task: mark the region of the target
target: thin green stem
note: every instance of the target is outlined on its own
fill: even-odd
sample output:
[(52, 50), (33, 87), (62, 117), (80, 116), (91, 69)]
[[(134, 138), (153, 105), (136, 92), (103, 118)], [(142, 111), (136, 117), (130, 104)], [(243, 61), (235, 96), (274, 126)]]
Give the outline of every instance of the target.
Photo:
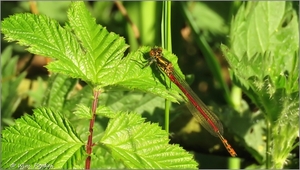
[(241, 159), (237, 158), (229, 158), (228, 161), (228, 167), (227, 165), (228, 169), (241, 169), (241, 165), (240, 167), (241, 163)]
[[(168, 51), (172, 52), (172, 48), (171, 33), (171, 1), (163, 1), (163, 5), (162, 22), (161, 26), (162, 30), (162, 44), (163, 48), (168, 50)], [(171, 102), (169, 100), (165, 100), (165, 129), (169, 134), (169, 115)]]
[(231, 93), (231, 97), (233, 105), (235, 110), (241, 111), (241, 107), (242, 95), (242, 89), (235, 85), (233, 85), (232, 88)]

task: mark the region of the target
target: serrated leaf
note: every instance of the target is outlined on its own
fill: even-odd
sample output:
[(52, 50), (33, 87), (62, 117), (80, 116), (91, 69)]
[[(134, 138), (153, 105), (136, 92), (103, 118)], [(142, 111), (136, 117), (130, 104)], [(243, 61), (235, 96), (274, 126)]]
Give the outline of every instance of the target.
[(297, 14), (290, 2), (279, 1), (275, 2), (250, 2), (246, 5), (242, 5), (235, 18), (232, 22), (231, 39), (232, 42), (230, 51), (225, 45), (221, 47), (230, 66), (231, 77), (235, 83), (242, 88), (249, 97), (261, 110), (264, 114), (268, 125), (267, 129), (270, 133), (267, 135), (270, 148), (268, 148), (270, 152), (266, 156), (273, 155), (267, 161), (273, 162), (272, 168), (282, 168), (285, 160), (294, 147), (291, 141), (294, 141), (299, 132), (298, 122), (299, 116), (299, 87), (298, 83), (299, 75), (298, 65), (299, 43), (299, 36)]
[[(117, 65), (115, 69), (112, 70), (114, 71), (111, 75), (107, 75), (107, 79), (114, 82), (118, 85), (131, 89), (139, 89), (139, 90), (157, 95), (174, 102), (179, 102), (177, 101), (183, 100), (183, 96), (181, 92), (177, 86), (171, 83), (167, 76), (157, 67), (153, 64), (143, 69), (142, 69), (147, 63), (150, 56), (149, 55), (150, 47), (140, 47), (137, 52), (133, 52), (126, 56), (119, 65)], [(183, 76), (177, 64), (177, 57), (169, 52), (170, 51), (163, 50), (163, 54), (165, 58), (172, 62), (175, 69)]]
[(114, 118), (118, 115), (114, 114), (114, 112), (107, 107), (102, 105), (101, 105), (97, 108), (96, 113), (96, 114), (110, 118)]
[(84, 156), (84, 143), (79, 138), (74, 130), (67, 120), (63, 118), (61, 114), (46, 108), (34, 109), (34, 115), (30, 116), (26, 115), (21, 118), (16, 120), (16, 124), (6, 129), (2, 133), (2, 151), (3, 155), (1, 164), (2, 168), (8, 168), (14, 166), (19, 166), (26, 165), (30, 168), (36, 169), (35, 165), (47, 165), (53, 168), (72, 168), (72, 164), (73, 164)]
[(84, 105), (80, 104), (78, 104), (74, 113), (78, 118), (91, 119), (92, 119), (91, 109)]
[(92, 163), (91, 167), (95, 167), (96, 168), (101, 167), (101, 169), (125, 169), (125, 167), (122, 161), (122, 160), (113, 159), (115, 158), (106, 150), (105, 149), (98, 146), (95, 146), (93, 149), (94, 154), (92, 156)]
[[(179, 95), (180, 91), (177, 87), (167, 89), (166, 76), (163, 79), (160, 72), (154, 74), (149, 68), (143, 70), (141, 65), (138, 65), (139, 60), (135, 61), (131, 59), (139, 59), (150, 51), (150, 47), (142, 48), (136, 52), (130, 54), (122, 59), (124, 52), (128, 46), (125, 43), (124, 39), (113, 33), (109, 33), (102, 26), (96, 25), (95, 21), (88, 12), (83, 2), (73, 2), (68, 13), (69, 21), (69, 25), (64, 29), (55, 21), (42, 15), (22, 14), (18, 14), (2, 20), (2, 31), (5, 35), (5, 39), (9, 41), (16, 41), (20, 44), (28, 47), (28, 51), (45, 56), (51, 57), (58, 60), (50, 63), (47, 67), (51, 71), (66, 74), (74, 78), (79, 78), (83, 80), (94, 87), (100, 88), (102, 87), (119, 85), (131, 89), (140, 89), (145, 92), (149, 92), (158, 95), (175, 102), (183, 98)], [(166, 59), (170, 56), (175, 59), (175, 56), (165, 51)], [(172, 61), (175, 68), (179, 70), (177, 63)], [(142, 62), (147, 61), (145, 58)]]
[(71, 76), (77, 78), (81, 78), (87, 81), (87, 71), (81, 65), (86, 62), (82, 57), (84, 54), (77, 40), (72, 34), (61, 27), (58, 22), (43, 15), (37, 15), (26, 13), (24, 14), (17, 14), (3, 20), (2, 23), (2, 29), (1, 29), (5, 36), (4, 38), (8, 41), (17, 41), (20, 45), (24, 46), (28, 46), (27, 50), (32, 53), (53, 58), (60, 59), (51, 64), (55, 63), (61, 67), (57, 70), (54, 72), (60, 72)]
[[(142, 115), (144, 117), (149, 121), (159, 123), (159, 125), (163, 126), (165, 122), (164, 121), (165, 99), (159, 97), (152, 94), (144, 94), (139, 92), (133, 91), (128, 92), (120, 91), (109, 91), (106, 93), (102, 93), (99, 98), (99, 105), (104, 105), (110, 108), (111, 110), (116, 111), (125, 111), (123, 112), (130, 111), (135, 112)], [(97, 110), (97, 114), (105, 116), (110, 118), (114, 118), (114, 115), (115, 114), (107, 115), (112, 111), (107, 111), (106, 108), (98, 108)], [(170, 119), (174, 118), (174, 117), (178, 116), (179, 112), (172, 112), (174, 113), (170, 115)]]
[(74, 110), (75, 112), (75, 108), (77, 104), (81, 104), (86, 105), (86, 106), (91, 104), (93, 99), (92, 90), (93, 89), (89, 86), (85, 86), (80, 90), (75, 93), (71, 94), (70, 94), (69, 98), (65, 101), (65, 105), (64, 105), (63, 109), (67, 115), (71, 115)]
[[(160, 86), (163, 90), (158, 91), (151, 90), (158, 85), (157, 84), (149, 73), (147, 74), (143, 74), (141, 67), (137, 62), (141, 61), (141, 55), (142, 55), (150, 51), (150, 48), (141, 48), (136, 52), (130, 54), (124, 59), (122, 60), (123, 54), (127, 47), (123, 38), (120, 37), (113, 33), (108, 33), (105, 28), (95, 24), (95, 19), (91, 18), (90, 14), (85, 8), (83, 3), (73, 3), (73, 8), (69, 10), (70, 25), (80, 41), (83, 47), (89, 55), (91, 64), (96, 65), (95, 72), (99, 75), (96, 75), (99, 80), (107, 80), (99, 82), (102, 86), (115, 85), (119, 85), (123, 86), (127, 88), (135, 89), (139, 89), (143, 91), (151, 92), (166, 97), (172, 101), (176, 101), (173, 97), (171, 98), (170, 94), (177, 94), (177, 98), (181, 99), (178, 95), (178, 91), (172, 91), (170, 92), (166, 91), (164, 86)], [(178, 68), (177, 64), (175, 67)], [(134, 61), (131, 59), (134, 58)], [(175, 58), (174, 56), (171, 57)]]
[[(299, 37), (296, 13), (292, 9), (288, 8), (289, 3), (281, 2), (272, 2), (250, 3), (246, 8), (243, 4), (242, 6), (232, 23), (231, 37), (232, 45), (231, 51), (234, 55), (233, 56), (225, 55), (227, 57), (231, 67), (235, 68), (239, 67), (244, 69), (242, 73), (246, 77), (250, 77), (255, 75), (261, 78), (265, 77), (267, 75), (274, 75), (274, 77), (281, 74), (282, 76), (284, 71), (292, 72), (293, 68), (295, 51), (298, 51), (299, 41)], [(288, 14), (292, 15), (292, 19), (288, 23), (288, 25), (284, 26), (282, 25), (285, 20), (288, 20)], [(248, 15), (245, 11), (249, 10), (253, 8)], [(258, 69), (253, 71), (247, 71), (250, 69)], [(269, 9), (266, 11), (262, 9)], [(283, 7), (287, 6), (286, 9)]]
[[(87, 141), (89, 133), (89, 126), (86, 126), (90, 123), (90, 119), (83, 118), (73, 113), (76, 111), (77, 107), (76, 105), (88, 106), (89, 110), (90, 109), (89, 107), (91, 104), (93, 100), (92, 89), (90, 86), (85, 86), (85, 87), (75, 93), (72, 92), (69, 96), (69, 97), (65, 102), (64, 106), (62, 110), (65, 111), (62, 113), (68, 117), (73, 126), (76, 128), (76, 132), (80, 135), (80, 139), (81, 139), (85, 142)], [(94, 139), (93, 140), (100, 138), (107, 124), (108, 120), (102, 118), (95, 122), (94, 127), (94, 136), (93, 134)], [(87, 117), (87, 114), (83, 114), (86, 115)]]
[[(103, 80), (102, 76), (108, 73), (115, 64), (121, 59), (124, 54), (124, 51), (127, 49), (128, 45), (126, 45), (124, 39), (113, 33), (109, 33), (106, 29), (95, 23), (95, 19), (91, 17), (91, 15), (86, 8), (83, 2), (73, 2), (68, 12), (69, 24), (70, 29), (73, 31), (81, 45), (81, 47), (85, 53), (84, 57), (84, 61), (81, 66), (81, 69), (87, 70), (87, 74), (88, 80), (85, 80), (95, 85), (106, 86), (102, 84)], [(59, 66), (53, 65), (49, 65), (49, 68), (59, 69)]]
[(145, 121), (141, 117), (135, 114), (117, 113), (119, 115), (115, 118), (110, 120), (110, 121), (103, 137), (101, 138), (100, 143), (112, 154), (115, 159), (120, 159), (124, 164), (127, 168), (151, 168), (155, 169), (162, 168), (177, 168), (184, 169), (186, 168), (193, 169), (197, 167), (197, 163), (192, 159), (192, 155), (189, 154), (177, 145), (169, 145), (168, 134), (160, 128), (157, 124), (143, 123)]
[[(287, 16), (286, 17), (286, 13), (290, 13), (296, 16), (292, 11), (291, 7), (288, 6), (291, 5), (282, 1), (275, 2), (265, 2), (259, 3), (253, 2), (246, 4), (248, 6), (242, 5), (237, 14), (232, 22), (231, 37), (232, 44), (232, 48), (235, 54), (241, 59), (245, 54), (249, 58), (258, 53), (263, 53), (266, 51), (281, 50), (275, 47), (282, 44), (283, 40), (287, 40), (292, 41), (289, 43), (283, 43), (289, 45), (292, 51), (296, 50), (298, 45), (297, 36), (298, 32), (294, 29), (298, 29), (294, 22), (295, 22), (297, 17), (293, 17), (289, 24), (285, 27), (282, 25)], [(278, 36), (291, 29), (294, 30), (293, 36)]]
[[(290, 6), (291, 4), (287, 2), (278, 2), (274, 3), (268, 2), (261, 2), (257, 3), (249, 3), (246, 7), (242, 6), (232, 24), (233, 25), (231, 39), (232, 37), (232, 47), (230, 50), (224, 46), (221, 47), (232, 69), (232, 77), (238, 84), (242, 85), (245, 91), (249, 90), (248, 95), (253, 95), (252, 92), (267, 95), (269, 99), (272, 98), (278, 89), (286, 88), (286, 93), (282, 96), (298, 91), (298, 87), (295, 83), (299, 74), (295, 66), (298, 61), (298, 30), (297, 32), (298, 26), (295, 13)], [(289, 21), (287, 25), (283, 27), (282, 23), (287, 20), (288, 14), (294, 16)], [(288, 52), (282, 52), (277, 49), (281, 49), (283, 44), (287, 45)], [(261, 100), (256, 100), (260, 97), (254, 96), (250, 98), (253, 99), (258, 106)], [(290, 33), (290, 38), (286, 38), (286, 32)], [(259, 36), (267, 32), (267, 37)], [(275, 16), (271, 15), (277, 10), (279, 10)], [(258, 32), (253, 36), (251, 36), (251, 32)], [(266, 11), (261, 9), (269, 9)], [(252, 88), (253, 92), (248, 88)], [(280, 8), (278, 3), (281, 3)], [(255, 28), (252, 27), (256, 24)]]

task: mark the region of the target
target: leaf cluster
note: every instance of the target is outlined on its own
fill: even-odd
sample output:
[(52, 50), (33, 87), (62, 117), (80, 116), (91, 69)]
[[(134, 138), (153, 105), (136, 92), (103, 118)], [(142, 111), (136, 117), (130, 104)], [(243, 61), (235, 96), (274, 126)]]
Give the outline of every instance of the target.
[[(141, 47), (138, 51), (132, 52), (125, 56), (125, 52), (128, 47), (123, 38), (114, 33), (109, 33), (102, 25), (97, 25), (95, 20), (88, 11), (83, 2), (73, 2), (68, 11), (68, 23), (63, 27), (56, 21), (44, 15), (35, 15), (27, 13), (17, 14), (3, 20), (1, 32), (5, 35), (4, 39), (10, 42), (15, 41), (22, 46), (26, 46), (28, 51), (32, 53), (52, 58), (55, 60), (46, 66), (52, 73), (51, 78), (43, 103), (43, 107), (35, 110), (32, 116), (27, 115), (17, 120), (15, 125), (4, 130), (2, 139), (4, 156), (2, 160), (2, 168), (26, 166), (30, 168), (35, 168), (39, 165), (44, 165), (50, 168), (72, 168), (84, 166), (85, 153), (85, 145), (88, 134), (87, 127), (80, 130), (75, 126), (83, 122), (87, 126), (92, 113), (85, 103), (91, 103), (92, 98), (91, 94), (92, 90), (104, 91), (110, 87), (120, 87), (130, 89), (134, 89), (159, 95), (174, 101), (182, 100), (180, 90), (175, 88), (167, 89), (164, 83), (160, 83), (165, 79), (163, 74), (153, 74), (155, 67), (149, 67), (142, 69), (145, 58), (151, 47)], [(168, 134), (159, 128), (157, 124), (144, 123), (143, 119), (134, 113), (114, 112), (102, 105), (96, 112), (109, 118), (109, 122), (105, 124), (98, 123), (94, 126), (96, 134), (93, 138), (95, 151), (92, 156), (103, 161), (94, 161), (93, 168), (100, 167), (154, 168), (193, 168), (197, 166), (191, 155), (177, 145), (168, 145)], [(77, 78), (89, 84), (76, 95), (71, 95), (71, 91), (77, 82)], [(176, 57), (165, 50), (165, 57), (175, 63)], [(104, 160), (108, 160), (113, 164), (107, 165)], [(173, 66), (178, 70), (178, 64)], [(17, 147), (18, 152), (14, 152)]]

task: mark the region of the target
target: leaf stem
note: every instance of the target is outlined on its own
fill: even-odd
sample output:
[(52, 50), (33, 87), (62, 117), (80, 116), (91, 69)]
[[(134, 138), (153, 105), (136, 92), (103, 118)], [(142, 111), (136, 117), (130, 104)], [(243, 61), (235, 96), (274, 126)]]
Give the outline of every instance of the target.
[(94, 90), (93, 92), (94, 100), (93, 98), (92, 109), (92, 119), (90, 121), (89, 133), (90, 133), (88, 137), (88, 140), (87, 144), (86, 151), (88, 155), (87, 160), (86, 158), (85, 169), (90, 169), (91, 159), (92, 148), (93, 144), (92, 140), (93, 134), (93, 128), (95, 120), (96, 112), (98, 101), (98, 97), (100, 93), (100, 91), (98, 90)]
[(272, 146), (271, 145), (272, 138), (271, 131), (273, 126), (271, 124), (269, 120), (269, 119), (266, 118), (267, 131), (267, 135), (266, 150), (266, 169), (270, 169), (271, 165), (271, 159), (272, 161), (271, 154), (271, 147), (274, 147)]

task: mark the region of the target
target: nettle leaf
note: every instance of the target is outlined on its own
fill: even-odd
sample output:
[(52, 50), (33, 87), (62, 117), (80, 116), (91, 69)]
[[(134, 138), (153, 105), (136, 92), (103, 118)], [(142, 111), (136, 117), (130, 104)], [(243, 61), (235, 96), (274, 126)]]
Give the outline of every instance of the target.
[(1, 164), (2, 168), (14, 168), (22, 166), (27, 166), (28, 168), (37, 169), (39, 165), (43, 165), (49, 168), (72, 168), (72, 165), (84, 157), (84, 143), (80, 140), (75, 131), (68, 121), (59, 113), (46, 108), (34, 109), (34, 115), (30, 116), (26, 115), (21, 118), (16, 120), (16, 124), (6, 129), (2, 133), (2, 151), (3, 155)]
[(240, 84), (249, 95), (256, 104), (262, 103), (254, 93), (258, 95), (266, 95), (266, 98), (272, 99), (277, 92), (275, 91), (285, 88), (285, 95), (288, 95), (298, 90), (297, 80), (299, 74), (297, 70), (298, 56), (299, 38), (297, 17), (296, 13), (293, 9), (291, 3), (282, 1), (283, 2), (277, 2), (271, 2), (247, 3), (247, 6), (242, 5), (236, 17), (232, 22), (231, 36), (232, 46), (230, 50), (224, 45), (221, 46), (223, 52), (231, 67), (231, 76), (235, 83)]
[[(296, 13), (289, 2), (281, 2), (272, 2), (248, 3), (246, 7), (242, 5), (236, 17), (232, 22), (231, 39), (232, 43), (230, 51), (225, 45), (221, 46), (223, 52), (231, 67), (231, 75), (237, 83), (242, 85), (248, 91), (250, 87), (256, 94), (268, 92), (265, 94), (271, 99), (276, 93), (276, 91), (285, 87), (286, 95), (298, 91), (297, 78), (299, 74), (296, 68), (296, 63), (298, 63), (298, 53), (299, 39), (297, 17)], [(266, 84), (266, 80), (268, 80), (268, 84)]]
[(187, 169), (193, 169), (197, 168), (197, 163), (193, 159), (192, 155), (188, 154), (185, 150), (177, 145), (172, 145), (168, 144), (169, 140), (168, 138), (168, 134), (164, 131), (156, 124), (144, 123), (144, 119), (138, 115), (133, 113), (125, 114), (127, 113), (113, 113), (117, 114), (114, 119), (110, 119), (108, 126), (103, 136), (100, 141), (100, 145), (108, 150), (116, 160), (121, 160), (127, 168), (141, 168), (154, 169), (169, 168), (176, 169), (174, 168)]
[(229, 55), (225, 48), (223, 51), (232, 69), (241, 68), (244, 70), (240, 72), (240, 78), (244, 78), (246, 79), (252, 76), (258, 76), (260, 80), (269, 74), (276, 83), (280, 75), (285, 75), (287, 71), (289, 74), (294, 73), (294, 66), (297, 61), (295, 53), (298, 51), (299, 43), (299, 39), (297, 14), (292, 8), (291, 3), (282, 1), (278, 1), (276, 2), (249, 3), (246, 7), (243, 4), (232, 22), (231, 35), (230, 34), (231, 44), (230, 52), (233, 55)]
[[(298, 17), (296, 11), (294, 10), (291, 2), (279, 1), (274, 2), (252, 2), (242, 5), (232, 22), (231, 35), (231, 47), (230, 49), (224, 45), (220, 46), (230, 66), (230, 75), (235, 84), (241, 87), (243, 90), (260, 109), (264, 114), (266, 119), (270, 124), (269, 130), (272, 131), (272, 141), (273, 147), (271, 151), (275, 164), (282, 164), (289, 153), (294, 147), (291, 141), (295, 140), (299, 132), (298, 120), (299, 116), (299, 70), (298, 65), (299, 43)], [(288, 139), (280, 134), (290, 134)]]

